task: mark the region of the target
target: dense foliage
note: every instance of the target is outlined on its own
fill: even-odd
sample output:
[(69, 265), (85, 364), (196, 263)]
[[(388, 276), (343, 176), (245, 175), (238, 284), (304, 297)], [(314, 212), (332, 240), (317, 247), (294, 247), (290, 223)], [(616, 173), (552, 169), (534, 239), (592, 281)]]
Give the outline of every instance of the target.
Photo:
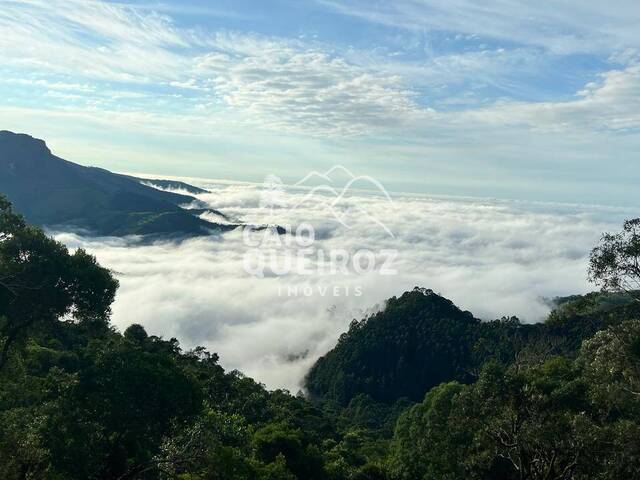
[(508, 364), (515, 362), (535, 362), (553, 355), (575, 356), (582, 341), (608, 325), (613, 325), (640, 312), (640, 307), (625, 296), (596, 294), (556, 300), (558, 306), (546, 323), (523, 324), (515, 317), (483, 322), (457, 308), (453, 303), (429, 290), (416, 287), (413, 291), (404, 293), (401, 297), (388, 300), (384, 310), (363, 320), (352, 322), (349, 331), (341, 336), (337, 346), (317, 362), (307, 376), (307, 388), (313, 396), (334, 401), (346, 406), (358, 394), (367, 394), (377, 401), (391, 404), (405, 397), (415, 401), (421, 400), (425, 392), (440, 383), (454, 380), (464, 383), (475, 381), (483, 364), (492, 359)]
[[(284, 391), (271, 392), (238, 372), (225, 372), (218, 363), (218, 357), (200, 348), (183, 353), (177, 341), (148, 336), (143, 327), (133, 324), (121, 335), (109, 325), (109, 310), (118, 283), (84, 251), (72, 253), (12, 212), (9, 203), (0, 196), (0, 338), (4, 360), (0, 368), (0, 479), (21, 479), (274, 479), (375, 478), (380, 468), (375, 463), (386, 451), (386, 444), (379, 445), (379, 435), (371, 434), (379, 419), (368, 419), (366, 403), (353, 419), (338, 412), (325, 412), (301, 397), (295, 397)], [(393, 420), (384, 427), (388, 439), (393, 431)]]
[(109, 325), (109, 313), (118, 282), (85, 251), (71, 252), (13, 213), (10, 204), (0, 196), (0, 335), (2, 358), (0, 365), (0, 478), (5, 479), (281, 480), (522, 479), (548, 480), (637, 478), (640, 470), (640, 339), (639, 304), (622, 295), (593, 294), (562, 299), (548, 321), (540, 325), (521, 325), (514, 317), (484, 324), (431, 291), (419, 289), (390, 300), (385, 311), (353, 325), (334, 350), (318, 363), (309, 377), (313, 400), (278, 390), (272, 392), (238, 372), (225, 372), (215, 355), (201, 348), (183, 352), (176, 340), (149, 336), (142, 326), (134, 324), (120, 334)]
[(624, 291), (630, 294), (640, 301), (640, 295), (636, 292), (640, 287), (640, 218), (625, 221), (622, 232), (614, 233), (605, 233), (602, 237), (600, 244), (592, 251), (590, 262), (589, 276), (592, 281), (607, 291)]
[(455, 382), (440, 385), (429, 392), (423, 402), (406, 411), (398, 421), (390, 463), (394, 479), (528, 479), (537, 480), (637, 478), (640, 468), (640, 363), (640, 321), (629, 321), (599, 333), (584, 343), (577, 360), (555, 357), (538, 364), (524, 367), (516, 364), (509, 367), (493, 362), (487, 363), (475, 384), (465, 386)]

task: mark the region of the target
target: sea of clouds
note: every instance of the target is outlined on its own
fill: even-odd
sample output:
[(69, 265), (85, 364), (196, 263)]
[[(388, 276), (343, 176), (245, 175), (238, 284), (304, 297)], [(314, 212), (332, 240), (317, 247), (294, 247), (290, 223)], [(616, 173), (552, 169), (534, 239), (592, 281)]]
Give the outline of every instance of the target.
[[(248, 234), (240, 229), (225, 233), (175, 242), (144, 243), (134, 238), (94, 238), (58, 231), (54, 236), (71, 248), (84, 247), (117, 275), (121, 285), (113, 309), (113, 323), (122, 330), (132, 323), (142, 323), (151, 334), (178, 338), (184, 349), (202, 345), (219, 354), (224, 368), (237, 369), (273, 388), (283, 387), (297, 392), (307, 371), (316, 359), (330, 349), (352, 320), (383, 308), (386, 299), (417, 286), (429, 287), (485, 320), (512, 314), (527, 322), (541, 321), (549, 311), (549, 298), (592, 290), (585, 278), (589, 253), (603, 232), (615, 230), (634, 213), (624, 208), (429, 196), (414, 194), (391, 194), (391, 200), (379, 191), (350, 189), (340, 196), (341, 190), (281, 186), (272, 181), (266, 185), (189, 179), (190, 183), (209, 189), (210, 193), (198, 195), (198, 206), (207, 205), (224, 213), (231, 219), (254, 224), (275, 224), (293, 229), (293, 233), (279, 236), (268, 230)], [(359, 265), (368, 267), (367, 260), (373, 258), (377, 268), (326, 268), (335, 252), (359, 259)], [(295, 229), (309, 224), (315, 233), (313, 239), (303, 228), (296, 237)], [(203, 215), (211, 221), (225, 221), (213, 214)], [(384, 273), (377, 267), (392, 259)], [(271, 267), (273, 257), (278, 265)]]

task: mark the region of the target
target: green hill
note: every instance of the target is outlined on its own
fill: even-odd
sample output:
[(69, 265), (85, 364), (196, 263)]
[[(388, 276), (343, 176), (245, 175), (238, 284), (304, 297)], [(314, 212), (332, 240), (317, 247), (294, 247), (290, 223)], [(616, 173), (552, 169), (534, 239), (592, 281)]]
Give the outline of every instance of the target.
[[(187, 236), (201, 235), (228, 230), (234, 227), (205, 221), (180, 206), (194, 202), (194, 197), (163, 191), (142, 183), (139, 179), (113, 173), (100, 168), (85, 167), (54, 156), (43, 141), (24, 134), (17, 134), (7, 131), (0, 131), (0, 192), (6, 195), (18, 212), (23, 214), (29, 222), (48, 227), (62, 227), (84, 230), (92, 234), (120, 236), (128, 235)], [(147, 181), (162, 187), (175, 187), (177, 182)], [(180, 188), (196, 193), (201, 190), (178, 181)]]
[(628, 297), (595, 293), (556, 300), (558, 306), (544, 323), (524, 324), (514, 317), (487, 322), (482, 322), (470, 313), (459, 309), (450, 301), (429, 290), (417, 287), (413, 290), (388, 300), (384, 310), (360, 321), (353, 321), (348, 332), (341, 336), (336, 347), (318, 360), (307, 375), (306, 386), (311, 396), (345, 405), (359, 395), (366, 395), (376, 401), (391, 404), (400, 399), (420, 400), (433, 386), (453, 380), (468, 384), (476, 379), (483, 364), (493, 359), (505, 364), (538, 362), (553, 355), (575, 356), (583, 340), (592, 336), (595, 332), (626, 319), (640, 317), (640, 305)]

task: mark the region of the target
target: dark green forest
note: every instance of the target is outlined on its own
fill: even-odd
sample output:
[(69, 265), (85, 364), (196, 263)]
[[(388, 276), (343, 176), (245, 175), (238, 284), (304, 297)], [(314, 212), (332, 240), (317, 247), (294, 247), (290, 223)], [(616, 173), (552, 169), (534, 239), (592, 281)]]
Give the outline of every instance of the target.
[(342, 479), (363, 480), (420, 479), (551, 480), (640, 478), (640, 304), (635, 288), (640, 277), (640, 220), (628, 221), (619, 234), (606, 234), (591, 255), (589, 277), (604, 291), (555, 300), (555, 308), (544, 323), (526, 326), (513, 317), (484, 323), (432, 291), (418, 288), (388, 301), (384, 311), (353, 323), (332, 351), (319, 360), (307, 376), (307, 394), (295, 396), (284, 390), (271, 391), (237, 371), (225, 372), (216, 354), (201, 348), (184, 351), (177, 340), (152, 336), (135, 322), (121, 334), (109, 324), (110, 309), (119, 284), (112, 274), (82, 249), (73, 253), (13, 212), (10, 203), (0, 196), (0, 479), (76, 479), (285, 480)]
[(196, 194), (206, 191), (181, 182), (161, 180), (146, 180), (114, 173), (101, 168), (87, 167), (59, 158), (52, 153), (43, 140), (3, 130), (0, 134), (0, 191), (12, 201), (17, 211), (21, 212), (31, 223), (84, 231), (97, 235), (142, 235), (153, 238), (176, 238), (210, 234), (230, 230), (230, 226), (208, 222), (196, 216), (203, 210), (189, 210), (181, 207), (187, 204), (197, 204), (197, 198), (153, 188), (150, 184), (162, 188), (176, 188)]
[(640, 304), (629, 295), (593, 293), (587, 295), (554, 299), (555, 308), (545, 323), (523, 324), (515, 317), (485, 322), (473, 317), (472, 313), (459, 310), (451, 301), (425, 289), (416, 287), (413, 291), (389, 299), (383, 311), (360, 321), (353, 321), (348, 332), (342, 335), (334, 349), (318, 360), (307, 376), (307, 387), (312, 397), (329, 399), (345, 406), (357, 395), (365, 394), (379, 402), (391, 404), (404, 398), (414, 401), (423, 400), (425, 392), (441, 383), (453, 380), (468, 384), (476, 380), (484, 364), (489, 360), (496, 360), (506, 365), (515, 364), (524, 365), (556, 355), (573, 358), (578, 355), (583, 341), (591, 337), (598, 331), (617, 324), (629, 318), (640, 318)]

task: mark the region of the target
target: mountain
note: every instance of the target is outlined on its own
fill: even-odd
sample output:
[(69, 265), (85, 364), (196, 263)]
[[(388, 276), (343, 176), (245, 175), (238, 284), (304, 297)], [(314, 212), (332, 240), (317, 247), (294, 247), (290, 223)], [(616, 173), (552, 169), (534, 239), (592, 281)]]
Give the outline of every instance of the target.
[(334, 348), (318, 360), (307, 375), (306, 388), (312, 397), (347, 405), (358, 396), (365, 395), (376, 401), (391, 404), (403, 398), (420, 401), (430, 389), (443, 382), (455, 381), (469, 383), (475, 380), (482, 365), (492, 358), (505, 364), (530, 363), (554, 355), (575, 356), (584, 340), (598, 331), (627, 319), (639, 317), (640, 305), (627, 297), (598, 293), (559, 299), (555, 302), (557, 306), (545, 323), (523, 324), (515, 317), (486, 322), (476, 318), (469, 312), (460, 310), (449, 300), (429, 290), (417, 287), (413, 290), (388, 300), (384, 310), (360, 321), (353, 321), (348, 332), (343, 334)]
[(29, 222), (50, 227), (63, 227), (83, 230), (96, 235), (124, 236), (133, 234), (176, 237), (202, 235), (229, 230), (236, 226), (212, 223), (202, 219), (181, 206), (196, 201), (194, 197), (161, 190), (150, 185), (157, 185), (162, 188), (177, 188), (198, 194), (202, 190), (180, 182), (153, 180), (143, 180), (128, 176), (116, 174), (100, 168), (82, 166), (54, 156), (43, 140), (7, 131), (0, 131), (0, 193), (5, 194), (14, 205), (16, 211), (23, 214)]
[(311, 395), (329, 398), (345, 405), (356, 395), (363, 393), (378, 401), (391, 402), (398, 398), (407, 397), (415, 400), (420, 399), (429, 388), (444, 381), (468, 378), (464, 370), (471, 360), (470, 338), (480, 321), (468, 312), (461, 311), (450, 301), (428, 290), (416, 289), (397, 298), (388, 299), (385, 310), (359, 322), (353, 321), (348, 333), (343, 334), (335, 348), (317, 361), (307, 376), (306, 386)]

